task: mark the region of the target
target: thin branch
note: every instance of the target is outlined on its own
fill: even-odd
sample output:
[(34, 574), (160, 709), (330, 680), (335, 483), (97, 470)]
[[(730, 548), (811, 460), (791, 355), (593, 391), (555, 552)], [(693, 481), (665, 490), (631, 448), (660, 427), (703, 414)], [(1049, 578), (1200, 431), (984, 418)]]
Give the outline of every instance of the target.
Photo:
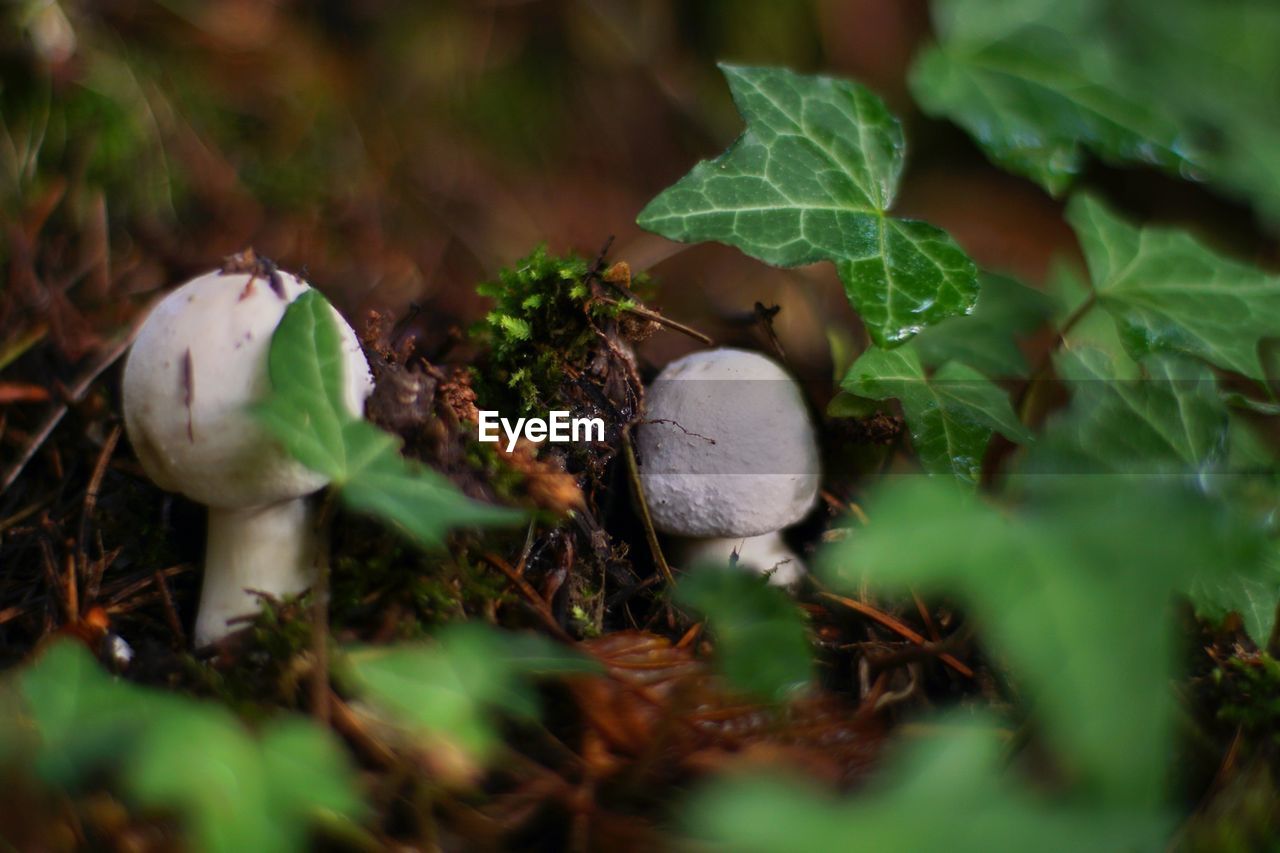
[(141, 329), (143, 323), (150, 312), (150, 306), (143, 310), (124, 336), (106, 351), (79, 379), (66, 395), (66, 400), (53, 408), (36, 430), (18, 458), (6, 471), (0, 482), (0, 493), (6, 491), (18, 477), (27, 464), (68, 412), (70, 404), (81, 400), (98, 377), (124, 355)]
[(679, 322), (651, 310), (638, 305), (627, 305), (610, 297), (598, 296), (598, 300), (607, 304), (621, 308), (625, 311), (660, 324), (689, 336), (707, 345), (713, 345), (715, 341), (707, 335)]
[(77, 537), (77, 550), (80, 563), (80, 575), (82, 579), (87, 573), (86, 538), (89, 522), (93, 515), (106, 469), (115, 450), (121, 434), (121, 426), (117, 424), (109, 434), (104, 442), (93, 470), (83, 501)]
[(543, 620), (549, 630), (558, 638), (566, 642), (574, 642), (574, 638), (559, 624), (547, 603), (528, 582), (524, 577), (499, 556), (492, 553), (484, 553), (481, 558), (487, 563), (502, 572), (524, 597)]
[(648, 505), (645, 497), (632, 441), (628, 430), (623, 432), (623, 447), (629, 478), (647, 541), (655, 562), (668, 585), (674, 585), (673, 573), (663, 554), (652, 520)]
[[(851, 609), (870, 618), (915, 644), (924, 647), (929, 645), (923, 636), (919, 634), (894, 617), (860, 601), (828, 592), (821, 592), (821, 596)], [(973, 670), (950, 654), (939, 654), (938, 659), (967, 678), (974, 678)]]

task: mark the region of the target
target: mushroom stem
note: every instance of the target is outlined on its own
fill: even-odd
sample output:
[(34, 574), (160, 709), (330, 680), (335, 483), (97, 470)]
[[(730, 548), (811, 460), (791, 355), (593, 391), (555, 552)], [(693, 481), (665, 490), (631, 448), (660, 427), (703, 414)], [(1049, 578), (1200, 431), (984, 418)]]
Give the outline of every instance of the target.
[(805, 574), (805, 564), (786, 544), (780, 531), (751, 537), (699, 538), (675, 537), (674, 552), (682, 568), (687, 571), (699, 563), (723, 566), (730, 564), (733, 553), (737, 555), (737, 568), (769, 575), (770, 584), (778, 586), (791, 586)]
[(209, 508), (205, 569), (200, 605), (195, 628), (195, 646), (199, 648), (220, 640), (234, 629), (227, 623), (234, 618), (254, 615), (258, 609), (258, 598), (250, 590), (280, 597), (300, 593), (314, 581), (316, 545), (309, 501), (304, 497), (268, 505), (246, 508)]

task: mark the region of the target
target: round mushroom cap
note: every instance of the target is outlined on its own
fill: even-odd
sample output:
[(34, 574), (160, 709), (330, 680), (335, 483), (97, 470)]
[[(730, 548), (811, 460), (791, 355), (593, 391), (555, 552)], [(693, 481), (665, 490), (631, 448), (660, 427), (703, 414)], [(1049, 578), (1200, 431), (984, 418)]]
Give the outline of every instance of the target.
[(798, 384), (777, 363), (758, 353), (732, 348), (721, 348), (688, 355), (669, 364), (646, 390), (646, 414), (638, 432), (642, 485), (655, 527), (669, 534), (703, 537), (749, 537), (775, 531), (801, 520), (813, 506), (819, 489), (820, 463), (815, 432)]
[[(328, 479), (297, 462), (257, 421), (248, 408), (266, 398), (271, 389), (267, 365), (271, 339), (289, 304), (310, 287), (289, 273), (278, 272), (274, 280), (261, 275), (213, 271), (185, 283), (160, 302), (145, 321), (128, 355), (123, 374), (123, 407), (127, 434), (145, 471), (161, 488), (180, 493), (204, 505), (225, 508), (249, 507), (300, 497), (322, 488)], [(344, 403), (353, 415), (359, 417), (373, 386), (368, 364), (351, 327), (334, 311), (342, 342), (345, 378)]]

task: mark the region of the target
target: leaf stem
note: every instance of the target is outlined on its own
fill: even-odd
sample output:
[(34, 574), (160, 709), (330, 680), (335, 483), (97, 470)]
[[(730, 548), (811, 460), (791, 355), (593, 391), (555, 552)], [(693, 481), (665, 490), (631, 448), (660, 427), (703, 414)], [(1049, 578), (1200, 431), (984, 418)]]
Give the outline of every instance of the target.
[(1023, 423), (1028, 425), (1028, 414), (1030, 410), (1030, 404), (1036, 396), (1032, 393), (1035, 386), (1039, 385), (1047, 374), (1052, 364), (1052, 357), (1064, 344), (1067, 336), (1090, 311), (1097, 303), (1097, 292), (1091, 288), (1088, 295), (1080, 305), (1076, 307), (1064, 322), (1056, 335), (1053, 345), (1046, 350), (1028, 379), (1019, 392), (1015, 405), (1015, 410)]
[[(858, 600), (828, 592), (822, 590), (821, 597), (840, 604), (870, 618), (916, 645), (932, 652), (934, 648), (924, 637), (889, 614)], [(974, 678), (974, 673), (972, 669), (949, 653), (939, 653), (937, 656), (940, 661), (967, 678)]]
[(625, 311), (660, 324), (687, 335), (707, 345), (713, 345), (714, 341), (709, 336), (675, 320), (668, 318), (657, 312), (638, 306), (628, 306), (619, 301), (609, 297), (599, 296), (597, 300), (616, 307), (620, 307)]

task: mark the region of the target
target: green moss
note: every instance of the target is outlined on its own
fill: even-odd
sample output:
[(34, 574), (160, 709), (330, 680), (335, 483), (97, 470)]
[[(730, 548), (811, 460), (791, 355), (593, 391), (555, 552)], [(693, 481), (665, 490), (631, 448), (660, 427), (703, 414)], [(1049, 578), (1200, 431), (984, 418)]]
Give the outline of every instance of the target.
[(396, 639), (411, 639), (424, 636), (434, 627), (445, 622), (489, 612), (497, 602), (505, 601), (509, 594), (504, 577), (470, 558), (467, 538), (458, 539), (447, 551), (423, 551), (401, 537), (391, 536), (368, 519), (352, 516), (340, 517), (334, 528), (343, 530), (340, 542), (336, 542), (331, 574), (331, 622), (335, 634), (346, 633), (362, 636), (382, 633), (388, 612), (396, 613), (395, 632)]
[(251, 721), (264, 719), (272, 715), (277, 707), (300, 708), (306, 688), (305, 679), (310, 670), (307, 660), (312, 648), (311, 599), (308, 593), (297, 597), (290, 597), (274, 604), (264, 599), (248, 633), (237, 640), (236, 662), (233, 666), (218, 668), (187, 654), (182, 657), (186, 683), (199, 694), (211, 696), (227, 706), (243, 719)]
[(1231, 725), (1240, 726), (1247, 732), (1269, 741), (1275, 746), (1280, 746), (1280, 662), (1264, 651), (1244, 658), (1230, 658), (1221, 669), (1214, 671), (1214, 680), (1223, 695), (1218, 717)]
[(482, 443), (473, 440), (466, 449), (466, 462), (474, 470), (480, 473), (492, 489), (499, 500), (507, 503), (520, 501), (526, 480), (526, 476), (511, 465), (499, 452), (495, 443)]
[(583, 639), (597, 638), (603, 635), (602, 627), (598, 624), (598, 620), (585, 610), (582, 606), (576, 604), (571, 607), (570, 613), (573, 625)]
[(477, 292), (495, 299), (494, 309), (472, 330), (473, 337), (490, 349), (489, 367), (476, 377), (476, 389), (487, 404), (504, 404), (524, 415), (544, 413), (557, 401), (566, 365), (580, 363), (590, 344), (597, 338), (591, 320), (616, 316), (625, 306), (591, 299), (588, 262), (576, 255), (553, 256), (544, 244), (511, 268), (501, 271), (497, 280), (480, 285)]

